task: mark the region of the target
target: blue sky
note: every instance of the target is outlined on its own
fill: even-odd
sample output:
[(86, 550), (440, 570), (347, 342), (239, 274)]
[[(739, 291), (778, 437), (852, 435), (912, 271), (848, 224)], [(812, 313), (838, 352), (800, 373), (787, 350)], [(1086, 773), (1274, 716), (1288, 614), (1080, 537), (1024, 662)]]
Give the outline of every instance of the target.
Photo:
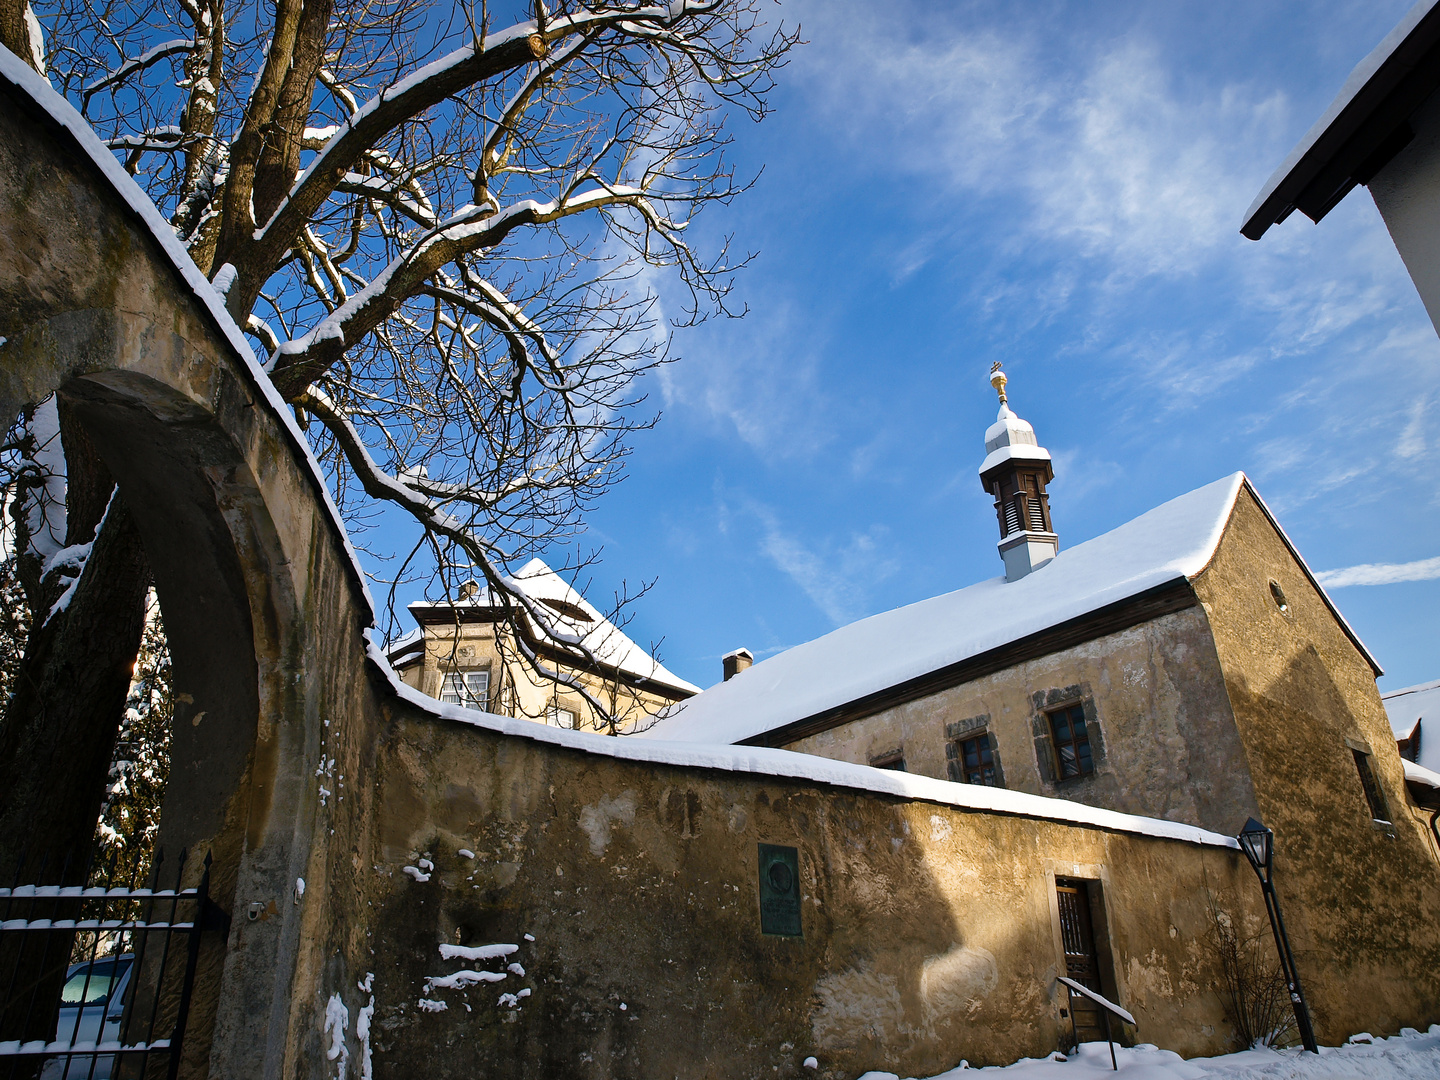
[[(1056, 457), (1051, 509), (1064, 546), (1098, 535), (1167, 499), (1243, 468), (1315, 570), (1439, 557), (1440, 344), (1366, 191), (1353, 192), (1319, 227), (1297, 214), (1255, 244), (1238, 235), (1242, 214), (1267, 177), (1333, 97), (1351, 68), (1402, 17), (1409, 0), (1284, 3), (873, 3), (801, 0), (778, 8), (809, 40), (782, 75), (772, 119), (735, 128), (740, 167), (764, 173), (751, 193), (703, 225), (760, 254), (736, 289), (751, 313), (678, 333), (679, 361), (649, 381), (663, 420), (636, 440), (628, 480), (593, 513), (585, 543), (605, 548), (586, 592), (600, 605), (621, 580), (659, 579), (627, 629), (677, 673), (705, 687), (719, 680), (721, 654), (742, 645), (763, 657), (859, 618), (999, 574), (992, 504), (976, 479), (983, 434), (997, 407), (986, 373), (1000, 359), (1011, 378), (1011, 402)], [(1440, 677), (1440, 580), (1340, 587), (1332, 595), (1388, 671), (1382, 689)]]

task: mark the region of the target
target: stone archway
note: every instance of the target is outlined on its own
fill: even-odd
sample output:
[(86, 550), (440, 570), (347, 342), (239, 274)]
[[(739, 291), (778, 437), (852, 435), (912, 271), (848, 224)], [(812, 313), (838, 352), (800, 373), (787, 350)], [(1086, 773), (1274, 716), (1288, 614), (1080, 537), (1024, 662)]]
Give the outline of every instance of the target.
[[(228, 942), (203, 956), (185, 1052), (185, 1074), (279, 1075), (295, 1051), (291, 1010), (309, 1004), (291, 991), (294, 979), (309, 974), (332, 943), (312, 925), (303, 932), (294, 886), (330, 851), (354, 848), (348, 814), (318, 827), (314, 776), (325, 755), (343, 757), (354, 732), (373, 732), (379, 709), (365, 669), (363, 631), (372, 619), (365, 589), (309, 452), (235, 331), (166, 234), (166, 227), (75, 114), (29, 70), (0, 64), (0, 415), (55, 393), (71, 406), (125, 496), (142, 536), (169, 633), (179, 701), (161, 832), (163, 845), (213, 853), (212, 894), (233, 919)], [(346, 922), (343, 902), (333, 924)]]

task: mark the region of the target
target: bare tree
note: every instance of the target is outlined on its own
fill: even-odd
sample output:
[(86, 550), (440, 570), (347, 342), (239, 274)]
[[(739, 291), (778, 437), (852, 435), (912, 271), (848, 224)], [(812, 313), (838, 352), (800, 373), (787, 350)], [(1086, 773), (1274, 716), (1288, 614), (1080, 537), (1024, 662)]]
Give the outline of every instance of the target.
[[(19, 0), (0, 0), (0, 36), (13, 51), (28, 50), (145, 187), (264, 356), (272, 379), (307, 427), (352, 525), (360, 534), (378, 506), (401, 510), (415, 522), (414, 545), (385, 574), (391, 582), (427, 578), (429, 592), (447, 595), (462, 580), (477, 576), (532, 626), (554, 627), (504, 580), (507, 564), (575, 534), (585, 511), (619, 478), (632, 433), (653, 419), (642, 411), (635, 378), (668, 355), (669, 327), (726, 312), (731, 273), (742, 264), (722, 238), (707, 246), (691, 240), (696, 213), (742, 189), (724, 156), (730, 116), (763, 117), (773, 75), (797, 37), (764, 25), (764, 0), (568, 0), (500, 14), (485, 6), (431, 7), (417, 0), (280, 0), (273, 6), (221, 0), (52, 0), (31, 10)], [(679, 308), (663, 313), (650, 282), (658, 270), (680, 284)], [(534, 650), (521, 647), (536, 670), (604, 704)], [(550, 628), (548, 644), (592, 662), (581, 640)], [(39, 475), (22, 452), (14, 475)]]
[[(585, 644), (506, 585), (507, 565), (575, 534), (585, 512), (620, 476), (632, 432), (649, 423), (635, 379), (668, 356), (669, 328), (725, 312), (734, 259), (725, 240), (692, 240), (697, 213), (743, 189), (724, 157), (729, 117), (762, 118), (774, 74), (797, 37), (764, 24), (765, 0), (565, 0), (502, 12), (464, 2), (450, 9), (412, 0), (40, 0), (0, 0), (0, 43), (35, 66), (80, 110), (154, 200), (265, 358), (270, 376), (310, 433), (353, 529), (361, 534), (378, 507), (408, 514), (415, 541), (384, 574), (392, 582), (423, 579), (430, 594), (448, 595), (461, 580), (481, 577), (513, 617), (545, 629), (549, 647), (591, 662)], [(33, 618), (0, 726), (0, 862), (27, 844), (89, 848), (144, 622), (150, 571), (126, 504), (61, 397), (27, 407), (0, 448), (16, 572)], [(605, 711), (605, 702), (515, 634), (528, 663)], [(679, 284), (679, 304), (663, 312), (651, 283), (656, 272)]]

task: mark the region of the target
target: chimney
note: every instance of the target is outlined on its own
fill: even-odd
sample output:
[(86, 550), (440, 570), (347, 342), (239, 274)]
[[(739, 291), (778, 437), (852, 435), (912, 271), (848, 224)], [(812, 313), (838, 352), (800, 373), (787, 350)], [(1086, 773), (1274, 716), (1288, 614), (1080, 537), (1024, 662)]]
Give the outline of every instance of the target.
[(750, 667), (753, 663), (753, 656), (748, 649), (740, 648), (724, 655), (722, 659), (724, 675), (724, 680), (728, 681), (736, 675)]
[(1049, 562), (1059, 551), (1059, 540), (1052, 527), (1046, 484), (1054, 478), (1050, 453), (1038, 444), (1032, 426), (1010, 410), (1005, 387), (1008, 380), (997, 362), (992, 369), (991, 382), (999, 397), (1000, 407), (996, 422), (985, 432), (986, 457), (979, 470), (983, 486), (994, 498), (1001, 538), (998, 546), (1009, 582), (1018, 580)]

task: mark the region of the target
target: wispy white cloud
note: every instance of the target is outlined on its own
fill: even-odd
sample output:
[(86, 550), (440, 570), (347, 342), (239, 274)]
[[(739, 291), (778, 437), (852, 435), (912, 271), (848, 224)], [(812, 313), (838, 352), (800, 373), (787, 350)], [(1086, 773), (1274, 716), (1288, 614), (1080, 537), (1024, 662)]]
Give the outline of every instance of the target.
[(832, 126), (866, 149), (865, 159), (936, 180), (950, 189), (951, 199), (925, 205), (938, 222), (974, 209), (961, 193), (1021, 201), (1023, 207), (1004, 216), (1015, 240), (1062, 241), (1125, 276), (1187, 272), (1211, 252), (1237, 245), (1238, 214), (1250, 199), (1269, 136), (1286, 118), (1286, 101), (1280, 93), (1226, 85), (1186, 94), (1176, 87), (1160, 52), (1147, 41), (1077, 42), (1070, 66), (1042, 61), (1039, 34), (1015, 19), (1005, 33), (956, 25), (947, 31), (939, 19), (918, 36), (886, 6), (823, 5), (805, 14), (815, 42), (798, 60), (816, 108)]
[(686, 408), (692, 416), (703, 416), (729, 429), (755, 451), (788, 457), (812, 455), (833, 437), (825, 422), (828, 401), (818, 374), (824, 338), (796, 314), (783, 297), (776, 297), (774, 302), (752, 312), (743, 320), (718, 322), (680, 339), (682, 359), (661, 369), (658, 376), (666, 409)]
[(747, 496), (730, 494), (716, 484), (719, 531), (733, 538), (758, 524), (754, 539), (756, 552), (793, 581), (833, 625), (839, 626), (867, 615), (873, 589), (897, 572), (899, 562), (888, 552), (889, 530), (880, 524), (838, 539), (827, 535), (816, 537), (786, 523), (774, 509)]
[(776, 567), (789, 576), (836, 627), (851, 622), (866, 615), (870, 590), (895, 572), (897, 564), (882, 553), (881, 544), (887, 530), (881, 527), (848, 537), (844, 542), (824, 541), (818, 546), (783, 528), (772, 514), (763, 511), (761, 518), (764, 528), (759, 549)]
[(1380, 585), (1407, 582), (1440, 579), (1440, 556), (1406, 563), (1394, 564), (1388, 563), (1366, 564), (1316, 573), (1316, 578), (1322, 586), (1330, 589), (1359, 585)]
[(1397, 440), (1396, 451), (1399, 456), (1408, 460), (1424, 455), (1426, 449), (1425, 430), (1429, 406), (1427, 398), (1423, 396), (1412, 403), (1408, 413), (1408, 422)]
[(1092, 452), (1077, 448), (1052, 450), (1055, 481), (1048, 487), (1054, 495), (1063, 497), (1067, 504), (1072, 506), (1080, 503), (1093, 493), (1108, 487), (1123, 478), (1124, 470), (1117, 462), (1100, 459)]

